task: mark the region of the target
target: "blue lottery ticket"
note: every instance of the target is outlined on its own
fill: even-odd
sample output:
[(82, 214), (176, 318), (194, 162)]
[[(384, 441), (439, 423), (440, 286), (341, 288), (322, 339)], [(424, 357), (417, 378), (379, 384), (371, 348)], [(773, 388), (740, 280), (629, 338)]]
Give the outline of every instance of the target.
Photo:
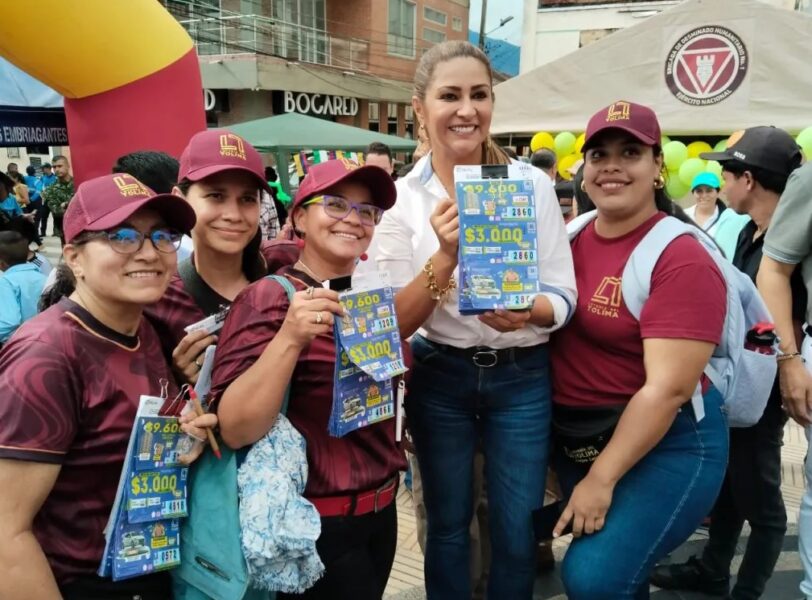
[(477, 171), (480, 167), (455, 168), (456, 191), (460, 220), (459, 270), (460, 278), (459, 310), (463, 314), (477, 314), (496, 309), (525, 309), (531, 306), (539, 290), (537, 219), (532, 174), (522, 170), (519, 165), (511, 165), (512, 171), (505, 167), (505, 177), (486, 179)]
[(172, 519), (140, 524), (133, 524), (123, 521), (118, 524), (115, 534), (112, 557), (112, 576), (115, 581), (143, 575), (156, 571), (172, 568), (180, 564), (180, 541), (178, 520)]

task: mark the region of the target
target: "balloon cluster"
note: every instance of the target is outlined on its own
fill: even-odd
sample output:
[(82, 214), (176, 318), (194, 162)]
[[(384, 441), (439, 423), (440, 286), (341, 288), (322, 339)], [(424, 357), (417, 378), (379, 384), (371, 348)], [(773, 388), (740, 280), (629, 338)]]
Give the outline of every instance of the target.
[(570, 132), (563, 132), (559, 133), (554, 137), (550, 133), (542, 131), (535, 134), (531, 140), (530, 147), (531, 151), (535, 152), (540, 149), (545, 148), (555, 152), (557, 159), (557, 167), (559, 175), (566, 180), (572, 180), (572, 175), (569, 171), (578, 161), (583, 159), (582, 149), (585, 139), (585, 135), (581, 134), (577, 136)]
[(663, 136), (662, 145), (664, 163), (668, 173), (666, 177), (666, 190), (671, 198), (678, 199), (685, 197), (690, 191), (690, 186), (694, 178), (702, 172), (711, 172), (718, 176), (721, 181), (722, 171), (721, 164), (716, 161), (708, 161), (700, 158), (701, 153), (714, 152), (720, 152), (726, 149), (727, 140), (719, 141), (714, 147), (703, 141), (692, 142), (687, 145), (678, 141), (672, 141)]
[[(666, 135), (661, 140), (664, 162), (668, 173), (666, 179), (666, 190), (672, 199), (681, 199), (690, 192), (690, 185), (698, 173), (707, 172), (715, 173), (721, 180), (722, 168), (719, 162), (700, 159), (700, 154), (713, 151), (720, 152), (726, 148), (726, 140), (718, 142), (714, 147), (703, 141), (697, 141), (687, 144), (677, 141), (671, 141)], [(576, 135), (570, 132), (561, 132), (554, 136), (550, 132), (540, 131), (531, 138), (530, 148), (532, 153), (544, 147), (556, 153), (558, 160), (557, 167), (559, 175), (564, 179), (571, 180), (573, 175), (568, 170), (583, 157), (582, 150), (585, 138), (584, 134)], [(812, 126), (799, 135), (798, 142), (808, 156), (812, 157)], [(802, 135), (807, 145), (801, 142)]]

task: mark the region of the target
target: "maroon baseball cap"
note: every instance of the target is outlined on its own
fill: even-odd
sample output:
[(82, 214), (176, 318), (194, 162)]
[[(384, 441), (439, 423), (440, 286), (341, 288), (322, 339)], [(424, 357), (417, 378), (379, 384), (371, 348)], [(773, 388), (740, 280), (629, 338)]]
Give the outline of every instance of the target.
[(192, 137), (181, 155), (178, 177), (179, 181), (186, 179), (195, 183), (211, 175), (228, 170), (241, 170), (252, 174), (259, 180), (261, 187), (270, 193), (270, 189), (264, 175), (264, 167), (262, 158), (258, 151), (249, 143), (239, 136), (225, 129), (212, 129), (197, 133)]
[(196, 218), (194, 211), (185, 199), (172, 194), (156, 194), (149, 188), (129, 174), (119, 173), (102, 176), (88, 180), (80, 184), (64, 215), (63, 226), (65, 240), (69, 243), (81, 233), (87, 231), (103, 231), (120, 225), (138, 210), (146, 206), (157, 211), (171, 228), (187, 233), (194, 227)]
[(362, 166), (345, 158), (326, 161), (310, 167), (296, 194), (291, 212), (309, 199), (323, 192), (342, 181), (355, 181), (364, 185), (370, 190), (373, 204), (385, 210), (389, 209), (395, 204), (397, 193), (393, 180), (387, 172), (379, 167), (371, 165)]
[(593, 143), (596, 135), (608, 129), (617, 129), (627, 132), (644, 144), (651, 146), (661, 143), (661, 130), (656, 115), (653, 110), (645, 106), (625, 101), (617, 101), (595, 113), (590, 119), (586, 129), (583, 149), (587, 150)]

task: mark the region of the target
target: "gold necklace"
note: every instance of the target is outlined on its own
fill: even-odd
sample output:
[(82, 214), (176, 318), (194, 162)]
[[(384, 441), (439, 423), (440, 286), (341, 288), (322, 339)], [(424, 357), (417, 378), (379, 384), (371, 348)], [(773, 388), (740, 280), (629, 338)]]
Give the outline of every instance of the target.
[(300, 258), (295, 265), (301, 266), (302, 270), (310, 276), (316, 281), (320, 284), (323, 283), (323, 279), (317, 276), (312, 269), (310, 269)]

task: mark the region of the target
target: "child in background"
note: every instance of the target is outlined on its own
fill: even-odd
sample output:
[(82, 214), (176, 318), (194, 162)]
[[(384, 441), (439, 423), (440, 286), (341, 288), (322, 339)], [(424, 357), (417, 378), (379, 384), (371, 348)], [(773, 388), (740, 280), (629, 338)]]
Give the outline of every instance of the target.
[(1, 231), (0, 236), (0, 270), (4, 271), (0, 279), (0, 344), (5, 343), (22, 323), (37, 314), (37, 304), (43, 289), (46, 278), (35, 265), (28, 263), (29, 241), (18, 231)]

